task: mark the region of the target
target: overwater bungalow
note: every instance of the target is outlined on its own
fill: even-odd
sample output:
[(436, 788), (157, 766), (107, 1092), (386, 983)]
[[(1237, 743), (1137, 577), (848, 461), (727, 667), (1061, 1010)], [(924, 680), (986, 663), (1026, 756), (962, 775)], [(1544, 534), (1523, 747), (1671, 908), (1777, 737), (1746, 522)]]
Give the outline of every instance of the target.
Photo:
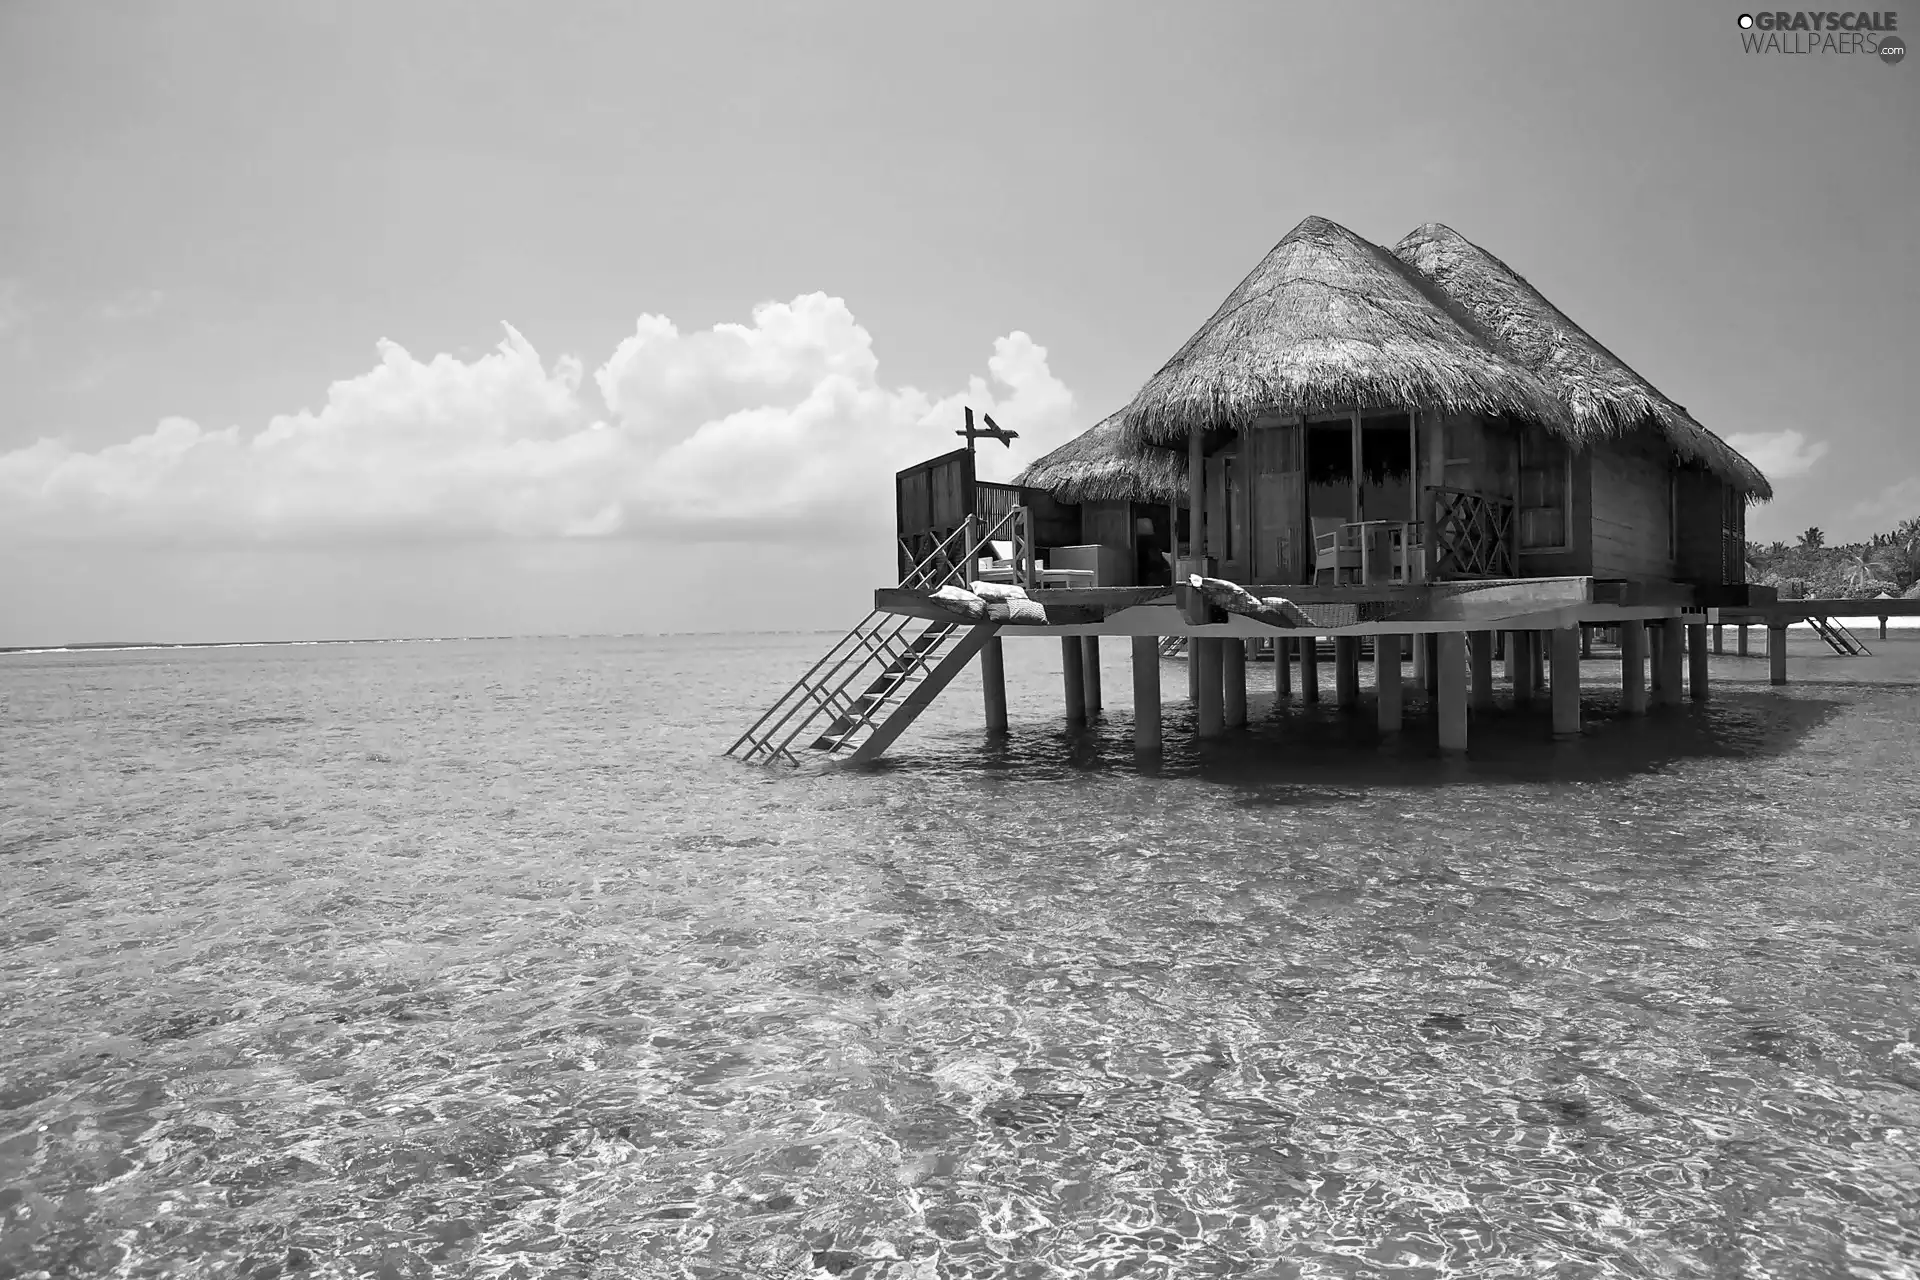
[(1492, 705), (1494, 656), (1504, 655), (1516, 702), (1528, 704), (1550, 679), (1553, 732), (1579, 734), (1582, 643), (1596, 626), (1618, 634), (1625, 710), (1707, 693), (1704, 632), (1715, 611), (1767, 609), (1772, 593), (1744, 582), (1745, 507), (1772, 496), (1767, 480), (1752, 464), (1602, 346), (1499, 259), (1437, 222), (1420, 227), (1389, 251), (1324, 218), (1309, 217), (1288, 233), (1122, 409), (986, 496), (972, 478), (971, 447), (900, 475), (901, 584), (875, 590), (875, 611), (733, 747), (740, 755), (794, 758), (793, 745), (856, 761), (876, 757), (968, 661), (981, 657), (990, 729), (1006, 727), (999, 648), (1006, 637), (1058, 637), (1069, 717), (1098, 709), (1098, 638), (1133, 640), (1137, 738), (1144, 749), (1159, 744), (1159, 645), (1172, 636), (1188, 641), (1199, 734), (1213, 737), (1245, 719), (1247, 642), (1262, 641), (1278, 656), (1277, 689), (1287, 694), (1296, 655), (1303, 698), (1317, 695), (1319, 638), (1331, 638), (1337, 700), (1358, 706), (1362, 638), (1373, 648), (1375, 702), (1382, 731), (1401, 728), (1404, 659), (1412, 657), (1414, 688), (1432, 693), (1440, 748), (1465, 751), (1471, 712)]

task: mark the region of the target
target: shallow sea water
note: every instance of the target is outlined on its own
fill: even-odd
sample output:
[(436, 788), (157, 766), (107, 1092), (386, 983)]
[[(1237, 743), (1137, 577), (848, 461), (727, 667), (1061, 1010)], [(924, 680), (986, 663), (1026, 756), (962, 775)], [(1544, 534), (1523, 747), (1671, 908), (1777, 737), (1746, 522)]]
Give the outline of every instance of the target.
[(1895, 1277), (1920, 1275), (1920, 637), (1874, 643), (1875, 658), (1839, 659), (1796, 636), (1790, 687), (1768, 689), (1764, 657), (1715, 659), (1713, 701), (1619, 719), (1613, 661), (1587, 663), (1587, 735), (1554, 744), (1541, 713), (1494, 712), (1465, 762), (1438, 758), (1420, 698), (1401, 741), (1381, 746), (1364, 714), (1273, 706), (1270, 665), (1254, 665), (1251, 730), (1197, 747), (1179, 661), (1166, 664), (1168, 752), (1136, 763), (1123, 646), (1105, 646), (1106, 717), (1090, 732), (1064, 728), (1055, 642), (1009, 642), (1014, 733), (985, 741), (976, 682), (952, 690), (875, 771), (815, 774), (737, 765), (718, 753), (831, 639), (786, 635), (0, 655), (0, 1275), (634, 1277)]

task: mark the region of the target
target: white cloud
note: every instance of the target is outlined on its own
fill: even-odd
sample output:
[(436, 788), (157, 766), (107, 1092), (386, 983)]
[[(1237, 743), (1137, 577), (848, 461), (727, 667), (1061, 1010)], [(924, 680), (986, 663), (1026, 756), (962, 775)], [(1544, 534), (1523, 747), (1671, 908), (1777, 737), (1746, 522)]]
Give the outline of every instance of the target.
[(100, 316), (109, 321), (124, 321), (151, 315), (159, 309), (164, 299), (162, 291), (155, 289), (132, 290), (102, 305), (99, 309)]
[(1016, 451), (982, 444), (983, 477), (1000, 479), (1073, 434), (1074, 399), (1048, 368), (1045, 350), (1019, 331), (997, 340), (985, 375), (945, 398), (881, 383), (870, 337), (839, 299), (817, 294), (756, 308), (751, 323), (683, 334), (665, 317), (644, 316), (591, 378), (603, 406), (587, 403), (583, 362), (565, 355), (549, 364), (513, 329), (495, 351), (467, 362), (444, 354), (424, 362), (384, 340), (376, 368), (332, 386), (322, 409), (278, 415), (258, 431), (210, 430), (183, 418), (166, 418), (144, 436), (89, 452), (48, 440), (0, 456), (0, 533), (37, 541), (128, 540), (229, 545), (397, 537), (658, 537), (680, 539), (790, 538), (872, 530), (890, 523), (895, 469), (956, 446), (963, 402), (1022, 433)]
[(1788, 429), (1776, 432), (1733, 434), (1725, 437), (1727, 443), (1750, 460), (1773, 482), (1807, 474), (1828, 451), (1828, 444), (1823, 441), (1811, 441), (1798, 430)]

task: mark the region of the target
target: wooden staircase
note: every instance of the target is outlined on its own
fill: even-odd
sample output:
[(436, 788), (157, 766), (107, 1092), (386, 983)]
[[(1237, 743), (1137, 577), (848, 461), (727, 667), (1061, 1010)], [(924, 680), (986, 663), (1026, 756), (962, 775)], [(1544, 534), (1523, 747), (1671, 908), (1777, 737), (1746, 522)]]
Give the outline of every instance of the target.
[[(906, 616), (875, 611), (845, 635), (724, 753), (743, 760), (801, 762), (795, 747), (850, 764), (869, 763), (901, 735), (999, 631), (1003, 623), (925, 622)], [(1013, 542), (1018, 556), (1032, 561), (1031, 525), (1025, 507), (1017, 507), (990, 526), (973, 515), (912, 566), (900, 585), (928, 590), (966, 582), (968, 570), (988, 542), (1004, 538)]]
[(1814, 630), (1836, 652), (1846, 656), (1871, 656), (1871, 652), (1863, 642), (1843, 624), (1833, 618), (1810, 616), (1807, 620)]

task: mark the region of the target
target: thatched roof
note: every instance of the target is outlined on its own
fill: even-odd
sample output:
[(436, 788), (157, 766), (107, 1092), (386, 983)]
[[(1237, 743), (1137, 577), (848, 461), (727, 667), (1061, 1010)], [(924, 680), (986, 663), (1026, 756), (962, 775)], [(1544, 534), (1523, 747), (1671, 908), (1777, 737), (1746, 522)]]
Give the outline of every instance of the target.
[(1123, 411), (1109, 417), (1028, 466), (1015, 480), (1015, 484), (1045, 490), (1065, 502), (1112, 501), (1185, 503), (1187, 491), (1186, 455), (1167, 450), (1128, 446), (1122, 438)]
[(1571, 436), (1564, 409), (1536, 377), (1430, 282), (1388, 251), (1323, 218), (1310, 216), (1287, 234), (1181, 349), (1146, 383), (1122, 418), (1128, 442), (1172, 443), (1195, 429), (1248, 427), (1265, 414), (1297, 415), (1352, 408), (1433, 408), (1528, 419)]
[(1679, 456), (1703, 465), (1731, 485), (1765, 500), (1773, 495), (1768, 481), (1755, 466), (1671, 401), (1578, 326), (1505, 263), (1440, 223), (1428, 223), (1405, 237), (1394, 250), (1396, 256), (1431, 279), (1530, 368), (1566, 406), (1579, 437), (1586, 443), (1650, 426), (1658, 431)]

